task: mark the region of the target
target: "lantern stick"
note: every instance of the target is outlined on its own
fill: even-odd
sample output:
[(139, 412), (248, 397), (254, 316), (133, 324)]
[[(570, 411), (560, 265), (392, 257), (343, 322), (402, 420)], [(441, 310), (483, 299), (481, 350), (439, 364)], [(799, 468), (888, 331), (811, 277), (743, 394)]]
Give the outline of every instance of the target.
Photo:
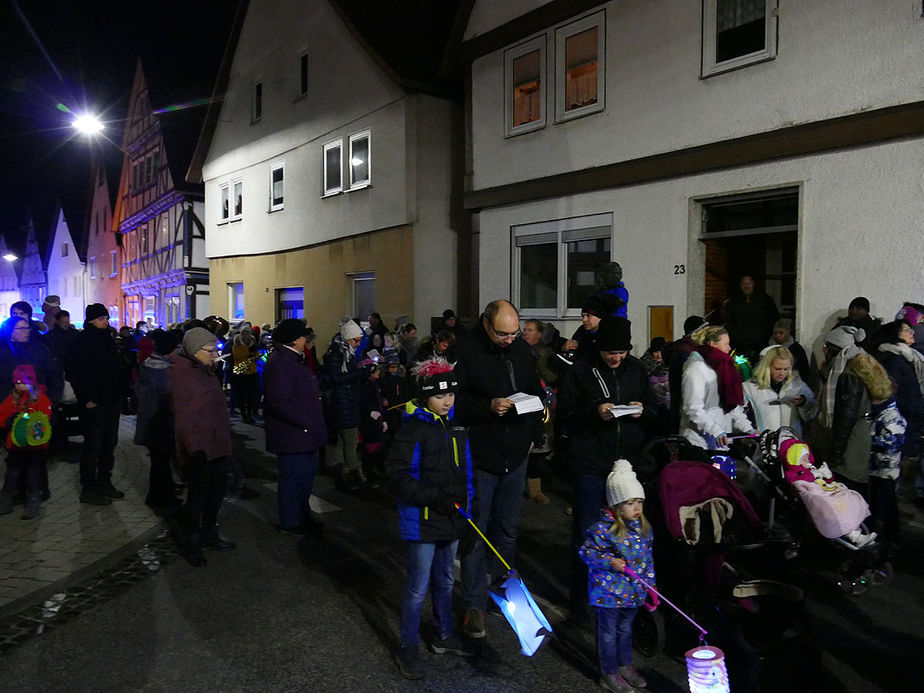
[(466, 518), (469, 523), (492, 551), (508, 571), (512, 570), (511, 566), (504, 559), (475, 523), (472, 517), (458, 503), (454, 503), (455, 508)]
[(704, 642), (707, 631), (694, 621), (678, 607), (637, 574), (627, 564), (624, 568), (624, 572), (641, 583), (646, 588), (668, 604), (696, 628), (700, 633), (699, 639)]

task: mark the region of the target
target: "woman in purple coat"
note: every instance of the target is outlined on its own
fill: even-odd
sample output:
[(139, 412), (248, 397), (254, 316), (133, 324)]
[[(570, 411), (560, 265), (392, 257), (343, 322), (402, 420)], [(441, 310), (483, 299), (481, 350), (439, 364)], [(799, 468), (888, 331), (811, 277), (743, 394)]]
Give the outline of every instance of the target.
[(318, 525), (312, 520), (308, 503), (318, 468), (319, 450), (328, 440), (327, 430), (323, 414), (318, 383), (313, 371), (305, 362), (304, 349), (308, 332), (303, 322), (297, 319), (288, 319), (279, 323), (273, 332), (273, 349), (268, 358), (264, 370), (264, 413), (267, 450), (277, 455), (279, 470), (278, 485), (279, 531), (300, 536)]

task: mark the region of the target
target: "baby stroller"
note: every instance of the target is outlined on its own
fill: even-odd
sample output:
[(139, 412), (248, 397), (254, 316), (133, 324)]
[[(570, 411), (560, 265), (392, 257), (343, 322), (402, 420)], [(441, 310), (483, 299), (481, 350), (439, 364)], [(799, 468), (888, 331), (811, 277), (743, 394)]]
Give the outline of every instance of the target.
[[(730, 676), (737, 690), (755, 689), (759, 677), (768, 690), (766, 676), (791, 669), (793, 651), (805, 651), (806, 640), (810, 637), (803, 613), (803, 592), (787, 582), (785, 554), (789, 547), (789, 538), (770, 536), (743, 492), (721, 467), (728, 462), (718, 451), (700, 450), (678, 435), (655, 439), (647, 448), (648, 456), (641, 466), (654, 471), (654, 487), (646, 500), (646, 511), (655, 532), (655, 559), (660, 589), (678, 603), (710, 632), (710, 641), (725, 651)], [(637, 617), (635, 647), (646, 655), (662, 646), (673, 651), (672, 642), (688, 642), (691, 635), (685, 622), (669, 614), (648, 614), (641, 609)]]
[[(894, 574), (885, 543), (872, 541), (859, 546), (843, 538), (841, 529), (831, 530), (816, 513), (810, 513), (805, 503), (810, 498), (799, 494), (793, 485), (788, 482), (785, 475), (787, 464), (782, 451), (793, 442), (801, 443), (793, 428), (783, 427), (775, 431), (769, 431), (760, 435), (756, 463), (747, 457), (746, 462), (753, 467), (759, 482), (754, 489), (756, 493), (765, 497), (782, 499), (778, 513), (774, 513), (774, 502), (770, 502), (771, 522), (783, 522), (794, 539), (794, 555), (790, 556), (805, 570), (816, 571), (837, 584), (847, 595), (858, 596), (866, 592), (870, 586), (880, 586), (890, 581)], [(864, 525), (860, 523), (859, 528), (864, 535), (870, 534)]]

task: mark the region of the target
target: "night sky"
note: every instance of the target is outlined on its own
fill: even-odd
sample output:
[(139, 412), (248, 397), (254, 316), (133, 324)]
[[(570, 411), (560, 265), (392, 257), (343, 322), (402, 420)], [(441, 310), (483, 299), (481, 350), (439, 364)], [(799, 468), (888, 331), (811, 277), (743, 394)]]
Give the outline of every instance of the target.
[[(163, 92), (183, 103), (210, 96), (238, 4), (233, 0), (159, 0), (145, 3), (132, 0), (0, 0), (0, 216), (0, 230), (12, 247), (24, 247), (23, 226), (31, 214), (41, 238), (47, 234), (58, 199), (74, 217), (84, 213), (89, 185), (91, 149), (106, 162), (110, 176), (117, 176), (121, 166), (122, 127), (137, 59), (140, 55), (145, 72), (170, 88)], [(60, 105), (76, 112), (86, 109), (99, 113), (107, 128), (94, 144), (76, 133), (70, 125), (73, 116), (61, 110)], [(169, 107), (171, 103), (152, 103), (155, 108)], [(197, 108), (195, 114), (204, 115), (204, 108)]]

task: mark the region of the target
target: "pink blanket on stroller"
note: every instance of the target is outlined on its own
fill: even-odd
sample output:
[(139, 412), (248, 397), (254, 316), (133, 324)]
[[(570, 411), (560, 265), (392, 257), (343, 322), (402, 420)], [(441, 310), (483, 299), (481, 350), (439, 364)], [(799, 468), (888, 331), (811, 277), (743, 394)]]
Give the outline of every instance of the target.
[(804, 481), (794, 481), (794, 486), (820, 534), (829, 539), (840, 537), (857, 528), (870, 513), (868, 505), (862, 495), (839, 483), (834, 490), (826, 490), (818, 484)]

